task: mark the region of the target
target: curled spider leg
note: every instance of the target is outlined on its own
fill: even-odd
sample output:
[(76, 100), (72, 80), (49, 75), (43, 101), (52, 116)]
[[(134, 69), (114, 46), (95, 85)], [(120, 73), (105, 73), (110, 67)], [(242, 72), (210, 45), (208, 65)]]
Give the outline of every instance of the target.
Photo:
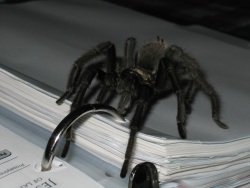
[(200, 86), (202, 90), (203, 90), (205, 94), (207, 94), (210, 99), (211, 104), (212, 108), (212, 117), (215, 123), (220, 127), (224, 129), (228, 129), (229, 127), (224, 123), (220, 121), (219, 113), (220, 107), (219, 98), (216, 93), (212, 86), (204, 79), (201, 77), (197, 77), (196, 81)]
[(101, 55), (105, 55), (109, 61), (110, 62), (109, 65), (108, 69), (112, 70), (116, 69), (115, 68), (116, 57), (114, 44), (110, 42), (104, 42), (99, 44), (94, 48), (84, 54), (79, 58), (75, 61), (75, 62), (70, 73), (65, 93), (56, 101), (57, 104), (61, 104), (62, 102), (73, 94), (75, 93), (79, 83), (79, 79), (83, 68), (86, 63), (92, 59)]
[(128, 188), (137, 188), (141, 187), (146, 188), (159, 188), (158, 174), (157, 169), (153, 163), (148, 162), (144, 162), (135, 166), (132, 171), (130, 175)]

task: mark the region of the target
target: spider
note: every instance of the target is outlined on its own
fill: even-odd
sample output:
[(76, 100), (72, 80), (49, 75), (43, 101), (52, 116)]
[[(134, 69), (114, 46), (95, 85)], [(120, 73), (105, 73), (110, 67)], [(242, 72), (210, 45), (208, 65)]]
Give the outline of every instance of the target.
[[(219, 120), (219, 99), (213, 87), (208, 83), (198, 65), (196, 60), (177, 45), (171, 45), (159, 37), (155, 40), (144, 44), (137, 52), (136, 49), (136, 38), (130, 37), (125, 41), (124, 57), (119, 59), (116, 55), (115, 45), (110, 42), (103, 42), (91, 49), (76, 60), (70, 73), (65, 93), (57, 100), (57, 104), (61, 104), (66, 98), (76, 94), (71, 106), (72, 110), (78, 108), (84, 104), (84, 96), (87, 89), (96, 76), (100, 83), (100, 90), (95, 101), (102, 104), (106, 102), (108, 96), (113, 92), (120, 95), (117, 110), (121, 115), (125, 115), (130, 109), (135, 108), (134, 114), (130, 124), (130, 135), (120, 176), (124, 178), (126, 175), (131, 157), (136, 134), (142, 127), (142, 121), (145, 117), (147, 111), (152, 103), (153, 99), (170, 92), (175, 93), (177, 98), (177, 126), (180, 137), (186, 139), (186, 131), (185, 126), (186, 114), (191, 113), (191, 104), (198, 89), (202, 90), (210, 99), (212, 111), (212, 118), (219, 127), (226, 129), (228, 126)], [(106, 72), (96, 61), (89, 66), (85, 66), (89, 61), (100, 56), (104, 56), (105, 60)]]

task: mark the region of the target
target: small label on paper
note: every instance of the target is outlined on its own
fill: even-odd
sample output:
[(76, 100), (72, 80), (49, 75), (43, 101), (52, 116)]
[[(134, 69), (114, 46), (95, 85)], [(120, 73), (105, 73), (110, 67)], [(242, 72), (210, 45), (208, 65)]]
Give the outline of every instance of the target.
[(54, 159), (51, 171), (41, 172), (41, 162), (43, 154), (43, 150), (29, 142), (5, 128), (0, 125), (0, 188), (67, 188), (72, 187), (77, 188), (84, 187), (99, 188), (103, 188), (103, 187), (85, 174), (67, 163), (57, 158)]
[(6, 149), (1, 151), (0, 152), (0, 160), (10, 156), (11, 154), (11, 152)]

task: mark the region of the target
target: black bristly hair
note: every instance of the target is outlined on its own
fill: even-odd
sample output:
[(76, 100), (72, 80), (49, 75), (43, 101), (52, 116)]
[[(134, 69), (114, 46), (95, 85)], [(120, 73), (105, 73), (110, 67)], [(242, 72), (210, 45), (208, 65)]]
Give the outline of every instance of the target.
[[(212, 118), (219, 127), (226, 129), (228, 126), (219, 120), (219, 99), (212, 85), (208, 83), (198, 65), (196, 60), (188, 54), (181, 48), (175, 45), (171, 45), (158, 37), (155, 41), (149, 42), (145, 44), (136, 52), (136, 39), (131, 37), (126, 40), (124, 52), (124, 56), (121, 61), (118, 61), (114, 44), (110, 42), (104, 42), (91, 49), (76, 60), (71, 71), (65, 93), (56, 101), (59, 105), (67, 98), (74, 94), (76, 94), (71, 107), (72, 110), (80, 107), (84, 104), (83, 100), (87, 89), (96, 75), (101, 84), (100, 91), (96, 99), (97, 103), (105, 103), (105, 100), (110, 91), (117, 93), (121, 96), (117, 109), (120, 114), (125, 115), (131, 108), (135, 106), (135, 112), (130, 124), (130, 135), (120, 176), (125, 177), (128, 169), (137, 133), (142, 129), (142, 121), (146, 114), (145, 112), (150, 108), (151, 102), (157, 96), (165, 92), (172, 92), (176, 94), (177, 100), (177, 124), (179, 133), (181, 138), (186, 138), (186, 132), (185, 128), (186, 114), (191, 113), (191, 105), (197, 90), (202, 90), (210, 99), (212, 110)], [(98, 66), (86, 66), (89, 61), (99, 56), (104, 56), (106, 61), (106, 72)]]

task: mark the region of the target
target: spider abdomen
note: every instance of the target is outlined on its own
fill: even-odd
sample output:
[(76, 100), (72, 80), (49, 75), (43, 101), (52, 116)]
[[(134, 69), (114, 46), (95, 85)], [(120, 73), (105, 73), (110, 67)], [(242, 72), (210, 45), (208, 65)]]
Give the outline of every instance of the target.
[(144, 44), (138, 52), (138, 55), (136, 65), (141, 68), (145, 69), (151, 72), (155, 72), (158, 67), (159, 61), (161, 59), (165, 56), (166, 50), (169, 46), (168, 44), (163, 41), (159, 40), (159, 41), (158, 40)]

